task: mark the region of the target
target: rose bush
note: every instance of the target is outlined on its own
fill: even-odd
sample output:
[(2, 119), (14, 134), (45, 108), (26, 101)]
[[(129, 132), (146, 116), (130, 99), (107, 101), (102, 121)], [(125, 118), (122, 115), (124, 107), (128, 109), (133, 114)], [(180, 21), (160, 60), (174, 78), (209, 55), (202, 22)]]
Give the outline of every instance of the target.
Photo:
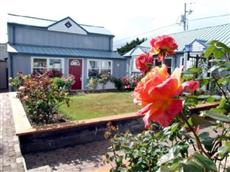
[[(151, 47), (149, 54), (158, 55), (158, 60), (162, 62), (162, 66), (149, 68), (149, 59), (142, 56), (136, 59), (144, 66), (138, 67), (145, 75), (135, 88), (133, 93), (134, 103), (140, 105), (142, 109), (137, 113), (144, 116), (145, 127), (149, 129), (137, 135), (128, 133), (124, 134), (116, 133), (111, 140), (112, 146), (111, 148), (112, 152), (107, 154), (107, 158), (108, 162), (116, 162), (111, 171), (149, 171), (170, 172), (175, 171), (194, 172), (229, 171), (230, 167), (227, 167), (230, 150), (230, 101), (229, 94), (230, 68), (229, 64), (230, 58), (230, 48), (223, 44), (217, 41), (211, 42), (205, 53), (205, 59), (202, 66), (216, 62), (215, 70), (220, 70), (220, 72), (213, 71), (213, 67), (205, 68), (205, 67), (189, 69), (188, 71), (182, 72), (183, 67), (177, 68), (170, 76), (167, 70), (167, 66), (164, 64), (164, 60), (167, 55), (172, 55), (177, 47), (174, 39), (169, 36), (161, 36), (151, 40)], [(211, 86), (215, 85), (217, 90), (213, 91), (223, 97), (218, 107), (203, 111), (198, 114), (192, 114), (190, 109), (198, 104), (201, 97), (203, 101), (205, 96), (194, 94), (194, 91), (201, 92), (201, 87), (209, 88), (211, 82)], [(206, 78), (203, 74), (208, 71), (214, 72)], [(206, 101), (214, 100), (214, 96), (210, 95)]]
[(17, 91), (17, 97), (21, 100), (24, 105), (26, 111), (30, 120), (34, 124), (45, 124), (57, 122), (62, 120), (57, 111), (57, 107), (60, 103), (64, 103), (68, 104), (69, 102), (68, 93), (69, 95), (70, 88), (74, 81), (73, 76), (65, 77), (56, 77), (50, 72), (45, 72), (44, 74), (38, 75), (28, 75), (18, 74), (15, 78), (11, 79), (10, 83)]

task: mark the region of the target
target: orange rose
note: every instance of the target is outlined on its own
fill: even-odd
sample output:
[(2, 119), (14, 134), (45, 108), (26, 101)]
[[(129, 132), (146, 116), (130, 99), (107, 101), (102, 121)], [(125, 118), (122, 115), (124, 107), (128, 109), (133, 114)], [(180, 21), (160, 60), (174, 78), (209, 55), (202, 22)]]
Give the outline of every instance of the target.
[(172, 37), (168, 36), (163, 35), (165, 36), (160, 36), (156, 38), (151, 40), (150, 43), (152, 48), (151, 48), (150, 52), (155, 55), (157, 54), (158, 55), (158, 59), (159, 61), (163, 61), (167, 55), (173, 55), (176, 48), (177, 49), (178, 47), (175, 41)]
[[(143, 107), (138, 113), (144, 115), (145, 115), (144, 120), (147, 129), (150, 121), (158, 122), (160, 124), (164, 127), (168, 126), (176, 116), (182, 112), (182, 100), (178, 98), (178, 97), (183, 90), (183, 86), (181, 82), (181, 76), (182, 68), (176, 68), (170, 77), (167, 71), (167, 66), (163, 64), (162, 67), (156, 67), (151, 70), (138, 84), (135, 89), (133, 94), (134, 102)], [(187, 89), (192, 85), (189, 83), (185, 84)], [(199, 86), (199, 83), (196, 81), (193, 81), (192, 87), (194, 84), (194, 82), (198, 83), (197, 85)]]

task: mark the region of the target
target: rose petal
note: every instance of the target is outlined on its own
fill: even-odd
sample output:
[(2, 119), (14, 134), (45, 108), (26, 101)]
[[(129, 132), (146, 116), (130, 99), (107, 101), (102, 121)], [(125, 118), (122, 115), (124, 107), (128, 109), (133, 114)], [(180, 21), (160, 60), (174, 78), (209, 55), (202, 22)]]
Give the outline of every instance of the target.
[(152, 103), (149, 104), (145, 106), (145, 107), (140, 110), (139, 110), (137, 114), (139, 115), (143, 115), (149, 111), (152, 104)]
[(153, 114), (152, 115), (150, 111), (151, 117), (150, 115), (149, 120), (157, 122), (164, 127), (166, 127), (172, 122), (174, 118), (182, 112), (182, 100), (173, 100), (169, 105), (167, 109), (163, 110), (165, 109), (160, 109)]
[(198, 81), (188, 81), (182, 84), (182, 86), (183, 90), (187, 91), (191, 93), (193, 92), (200, 87), (200, 85)]

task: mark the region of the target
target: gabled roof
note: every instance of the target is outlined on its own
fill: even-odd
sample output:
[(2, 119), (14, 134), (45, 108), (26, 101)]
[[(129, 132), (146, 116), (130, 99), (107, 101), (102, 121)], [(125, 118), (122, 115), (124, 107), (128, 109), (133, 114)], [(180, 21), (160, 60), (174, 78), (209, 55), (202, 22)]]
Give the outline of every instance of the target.
[[(170, 36), (174, 37), (178, 45), (178, 50), (176, 51), (183, 51), (184, 47), (189, 44), (196, 40), (203, 44), (208, 44), (206, 43), (212, 40), (216, 40), (220, 41), (224, 43), (228, 46), (230, 46), (230, 23), (229, 23), (227, 24), (226, 24), (215, 26), (208, 27), (185, 31), (186, 32), (181, 32), (177, 33), (169, 34)], [(146, 47), (150, 47), (150, 45), (149, 43), (151, 39), (149, 39), (147, 40), (141, 44), (141, 46)]]
[(129, 57), (139, 55), (142, 53), (146, 53), (151, 49), (147, 47), (143, 47), (138, 45), (139, 46), (137, 46), (134, 48), (130, 50), (130, 51), (123, 55), (125, 57)]
[[(184, 51), (203, 51), (207, 48), (208, 44), (208, 42), (204, 40), (196, 39), (190, 43), (186, 45), (185, 46), (183, 50)], [(193, 48), (194, 44), (198, 45), (199, 43), (199, 46), (196, 46), (194, 50), (194, 46)]]
[(106, 51), (94, 50), (90, 50), (71, 48), (65, 48), (41, 46), (37, 46), (19, 45), (8, 45), (7, 50), (10, 53), (17, 53), (30, 54), (39, 55), (61, 56), (65, 56), (69, 57), (70, 56), (75, 57), (79, 57), (96, 58), (115, 59), (125, 59), (117, 53), (115, 52)]
[(48, 30), (54, 31), (67, 32), (72, 33), (83, 34), (85, 35), (89, 32), (82, 27), (82, 26), (77, 23), (70, 17), (65, 17), (67, 18), (63, 18), (63, 19), (51, 24), (51, 25), (48, 26)]
[(19, 15), (13, 14), (8, 14), (8, 20), (7, 18), (8, 23), (18, 24), (23, 25), (33, 26), (38, 27), (47, 28), (50, 26), (52, 26), (68, 18), (70, 19), (76, 24), (88, 33), (95, 34), (108, 35), (113, 36), (113, 35), (110, 31), (105, 28), (101, 26), (95, 26), (91, 25), (79, 24), (71, 18), (69, 17), (67, 17), (63, 19), (56, 21), (58, 20), (53, 20), (41, 18), (26, 16)]

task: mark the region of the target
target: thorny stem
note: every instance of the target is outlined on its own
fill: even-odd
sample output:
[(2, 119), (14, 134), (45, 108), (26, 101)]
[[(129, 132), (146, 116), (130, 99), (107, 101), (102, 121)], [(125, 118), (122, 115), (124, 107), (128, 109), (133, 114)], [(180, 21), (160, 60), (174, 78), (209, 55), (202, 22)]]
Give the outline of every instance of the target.
[(181, 114), (182, 118), (186, 124), (187, 124), (189, 128), (192, 132), (194, 134), (198, 149), (199, 149), (200, 153), (204, 153), (207, 157), (211, 159), (210, 155), (205, 151), (199, 138), (195, 131), (192, 127), (187, 120), (186, 116), (182, 113)]
[(225, 92), (222, 88), (220, 84), (219, 84), (214, 76), (213, 75), (214, 79), (214, 80), (220, 90), (224, 96), (227, 101), (229, 102), (228, 98)]

